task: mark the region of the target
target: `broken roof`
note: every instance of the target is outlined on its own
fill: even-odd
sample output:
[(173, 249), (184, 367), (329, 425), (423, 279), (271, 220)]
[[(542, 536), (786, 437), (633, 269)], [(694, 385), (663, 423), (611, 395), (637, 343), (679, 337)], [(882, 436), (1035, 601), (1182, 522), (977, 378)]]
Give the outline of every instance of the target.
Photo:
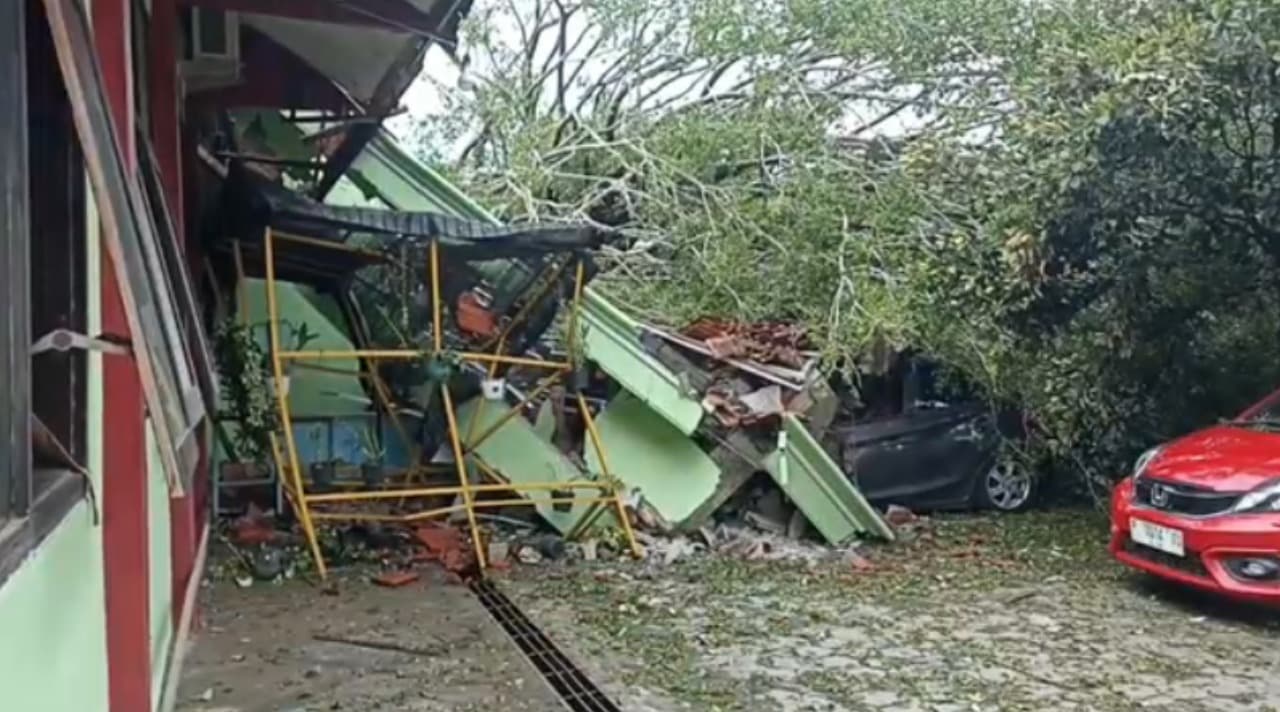
[[(483, 220), (469, 220), (429, 212), (392, 210), (324, 204), (257, 176), (253, 172), (234, 165), (224, 186), (222, 218), (227, 222), (217, 234), (215, 247), (225, 251), (230, 240), (237, 239), (246, 245), (260, 244), (266, 226), (284, 235), (306, 238), (281, 241), (276, 248), (277, 269), (281, 279), (317, 284), (341, 279), (363, 267), (381, 262), (395, 255), (402, 245), (423, 246), (436, 239), (447, 256), (464, 260), (485, 260), (597, 249), (610, 239), (611, 233), (586, 225), (518, 226), (496, 224)], [(260, 266), (260, 250), (248, 249), (249, 267)]]
[[(377, 2), (318, 3), (319, 7), (306, 10), (282, 10), (268, 4), (231, 3), (253, 9), (240, 15), (242, 23), (263, 33), (323, 74), (329, 77), (361, 105), (368, 107), (374, 100), (385, 78), (395, 71), (396, 65), (414, 44), (426, 40), (452, 52), (455, 47), (459, 22), (470, 10), (471, 0), (384, 0)], [(393, 91), (397, 99), (408, 83)]]

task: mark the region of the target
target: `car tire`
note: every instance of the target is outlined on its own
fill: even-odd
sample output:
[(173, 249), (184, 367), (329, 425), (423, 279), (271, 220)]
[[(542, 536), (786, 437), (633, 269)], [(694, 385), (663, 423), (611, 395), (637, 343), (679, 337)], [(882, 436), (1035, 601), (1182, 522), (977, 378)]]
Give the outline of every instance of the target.
[(1010, 458), (1000, 458), (983, 471), (976, 480), (973, 498), (975, 506), (981, 509), (1002, 512), (1014, 512), (1025, 511), (1034, 505), (1039, 488), (1037, 478), (1020, 463)]

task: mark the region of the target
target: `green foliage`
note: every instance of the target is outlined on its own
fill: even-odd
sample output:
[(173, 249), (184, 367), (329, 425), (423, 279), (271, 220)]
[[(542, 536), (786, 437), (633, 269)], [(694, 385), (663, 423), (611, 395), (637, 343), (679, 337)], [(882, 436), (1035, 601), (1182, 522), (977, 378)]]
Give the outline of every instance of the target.
[(234, 419), (237, 424), (234, 457), (242, 461), (270, 461), (270, 434), (276, 431), (276, 407), (272, 398), (272, 389), (268, 384), (266, 367), (267, 357), (255, 336), (253, 327), (229, 318), (218, 324), (215, 334), (215, 350), (225, 408), (223, 415)]
[(600, 6), (563, 4), (570, 20), (538, 2), (516, 42), (482, 28), (498, 16), (480, 12), (470, 52), (484, 59), (450, 98), (449, 125), (472, 136), (456, 171), (466, 188), (513, 218), (583, 218), (623, 227), (634, 245), (614, 258), (600, 285), (614, 298), (649, 318), (678, 323), (708, 312), (741, 319), (786, 318), (808, 324), (833, 368), (851, 367), (885, 346), (918, 349), (937, 357), (993, 400), (1016, 403), (1041, 427), (1046, 452), (1058, 463), (1098, 479), (1123, 474), (1134, 455), (1153, 443), (1236, 411), (1280, 382), (1280, 109), (1280, 6), (1267, 0), (800, 0), (784, 3), (725, 0), (655, 4), (613, 0)]

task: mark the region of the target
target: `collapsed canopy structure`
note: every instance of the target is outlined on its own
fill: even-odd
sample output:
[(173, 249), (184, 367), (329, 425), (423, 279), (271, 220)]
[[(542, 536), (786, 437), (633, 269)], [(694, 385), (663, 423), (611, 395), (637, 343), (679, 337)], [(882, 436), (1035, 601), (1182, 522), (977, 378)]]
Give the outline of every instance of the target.
[(432, 213), (330, 205), (318, 202), (264, 178), (240, 164), (233, 164), (224, 185), (223, 208), (211, 246), (225, 254), (235, 241), (245, 246), (260, 246), (264, 228), (270, 227), (276, 234), (307, 238), (284, 240), (277, 250), (277, 277), (310, 283), (341, 280), (362, 268), (431, 243), (437, 244), (448, 260), (483, 261), (505, 258), (537, 259), (548, 255), (596, 250), (612, 239), (613, 233), (590, 226), (501, 226)]
[[(280, 424), (271, 442), (277, 468), (322, 577), (326, 569), (315, 526), (323, 521), (369, 521), (408, 523), (464, 512), (469, 522), (477, 565), (487, 565), (483, 535), (476, 521), (476, 509), (518, 505), (591, 506), (572, 535), (588, 530), (612, 507), (633, 551), (637, 551), (620, 483), (609, 475), (607, 461), (586, 400), (574, 385), (582, 360), (574, 358), (583, 285), (594, 271), (588, 253), (607, 242), (609, 233), (587, 226), (513, 228), (426, 213), (324, 205), (233, 165), (224, 188), (224, 211), (212, 237), (214, 249), (232, 256), (241, 285), (249, 273), (266, 279), (271, 369)], [(335, 360), (358, 361), (372, 402), (379, 404), (414, 457), (407, 470), (383, 481), (335, 481), (331, 473), (303, 472), (290, 411), (287, 373), (292, 365), (319, 368)], [(576, 402), (601, 472), (598, 477), (582, 470), (574, 481), (514, 482), (477, 453), (480, 443), (526, 407), (527, 403), (563, 383)], [(306, 284), (341, 296), (358, 348), (345, 351), (286, 348), (282, 343), (277, 287), (280, 280)], [(568, 302), (562, 358), (526, 353), (526, 348), (541, 339), (563, 302)], [(488, 392), (461, 426), (455, 401), (459, 393), (476, 393), (483, 384)], [(508, 388), (500, 375), (513, 368), (538, 377), (524, 393)], [(487, 400), (507, 408), (478, 435), (476, 429)], [(484, 269), (486, 262), (505, 258), (505, 265), (523, 265), (526, 273), (514, 277)], [(415, 436), (399, 421), (406, 410), (420, 413), (424, 426)], [(446, 453), (444, 467), (457, 480), (440, 485), (438, 449)], [(373, 309), (391, 329), (376, 331), (369, 326)], [(439, 436), (427, 427), (436, 414)], [(489, 482), (472, 482), (476, 472)]]

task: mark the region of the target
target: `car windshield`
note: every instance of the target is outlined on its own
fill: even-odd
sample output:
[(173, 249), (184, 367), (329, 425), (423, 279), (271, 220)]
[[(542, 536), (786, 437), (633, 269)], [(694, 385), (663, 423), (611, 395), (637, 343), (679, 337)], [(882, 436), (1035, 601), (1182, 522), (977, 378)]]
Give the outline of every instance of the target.
[(1257, 429), (1275, 429), (1280, 430), (1280, 398), (1273, 397), (1254, 410), (1239, 418), (1229, 421), (1229, 424)]

